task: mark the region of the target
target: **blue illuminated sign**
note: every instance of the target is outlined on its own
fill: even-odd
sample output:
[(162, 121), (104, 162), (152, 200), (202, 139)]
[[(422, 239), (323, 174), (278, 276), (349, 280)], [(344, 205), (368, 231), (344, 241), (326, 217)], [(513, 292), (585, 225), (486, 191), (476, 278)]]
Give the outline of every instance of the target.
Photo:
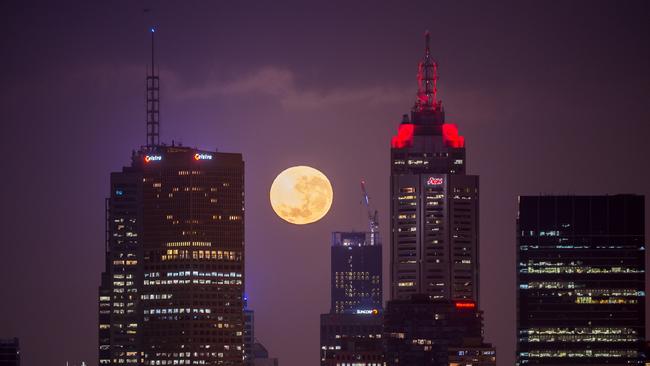
[(208, 154), (201, 153), (197, 153), (194, 155), (194, 159), (197, 160), (212, 160), (212, 155)]
[(148, 163), (152, 161), (160, 161), (162, 160), (162, 156), (158, 155), (146, 155), (144, 159), (145, 162)]

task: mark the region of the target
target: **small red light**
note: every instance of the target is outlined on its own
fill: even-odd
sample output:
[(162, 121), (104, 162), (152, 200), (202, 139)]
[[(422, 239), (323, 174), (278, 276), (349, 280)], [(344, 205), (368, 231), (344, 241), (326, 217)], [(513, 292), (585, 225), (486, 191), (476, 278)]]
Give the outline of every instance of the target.
[(455, 307), (458, 309), (472, 309), (476, 308), (476, 303), (472, 301), (456, 301), (455, 303)]

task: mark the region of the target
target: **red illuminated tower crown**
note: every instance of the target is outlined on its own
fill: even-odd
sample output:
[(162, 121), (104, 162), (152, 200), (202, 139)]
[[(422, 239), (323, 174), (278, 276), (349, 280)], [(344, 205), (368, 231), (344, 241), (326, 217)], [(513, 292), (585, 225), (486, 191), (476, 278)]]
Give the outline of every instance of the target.
[(413, 110), (416, 111), (425, 111), (442, 110), (442, 104), (437, 98), (438, 63), (432, 58), (430, 50), (430, 34), (427, 30), (425, 33), (425, 54), (423, 59), (418, 66), (418, 73), (417, 77), (418, 83), (418, 89), (417, 98)]
[(410, 120), (408, 115), (404, 115), (397, 134), (393, 138), (390, 145), (394, 148), (404, 148), (412, 145), (414, 135), (425, 135), (442, 136), (445, 144), (450, 147), (457, 148), (464, 148), (464, 138), (458, 134), (458, 130), (455, 124), (445, 123), (445, 116), (441, 101), (437, 99), (438, 64), (431, 55), (430, 46), (430, 35), (428, 31), (425, 34), (425, 53), (423, 59), (419, 62), (417, 78), (418, 82), (418, 90), (415, 104), (412, 109)]

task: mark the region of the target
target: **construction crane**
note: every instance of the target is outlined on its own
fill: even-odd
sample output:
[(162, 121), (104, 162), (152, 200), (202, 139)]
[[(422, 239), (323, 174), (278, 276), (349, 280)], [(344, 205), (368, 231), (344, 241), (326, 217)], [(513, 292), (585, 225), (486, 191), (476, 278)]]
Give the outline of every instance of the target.
[(378, 241), (379, 233), (378, 211), (376, 210), (372, 211), (370, 207), (369, 200), (365, 184), (365, 180), (361, 180), (362, 200), (366, 207), (368, 215), (370, 234), (370, 245), (376, 245)]

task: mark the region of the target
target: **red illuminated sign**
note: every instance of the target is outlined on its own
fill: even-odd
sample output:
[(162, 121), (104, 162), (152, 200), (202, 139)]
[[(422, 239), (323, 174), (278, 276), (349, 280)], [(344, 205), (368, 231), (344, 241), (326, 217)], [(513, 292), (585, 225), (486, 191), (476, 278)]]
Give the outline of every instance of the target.
[(455, 307), (458, 309), (472, 309), (476, 308), (476, 303), (472, 301), (456, 301), (455, 303)]
[(439, 177), (429, 177), (427, 181), (427, 185), (439, 185), (443, 184), (443, 178)]

